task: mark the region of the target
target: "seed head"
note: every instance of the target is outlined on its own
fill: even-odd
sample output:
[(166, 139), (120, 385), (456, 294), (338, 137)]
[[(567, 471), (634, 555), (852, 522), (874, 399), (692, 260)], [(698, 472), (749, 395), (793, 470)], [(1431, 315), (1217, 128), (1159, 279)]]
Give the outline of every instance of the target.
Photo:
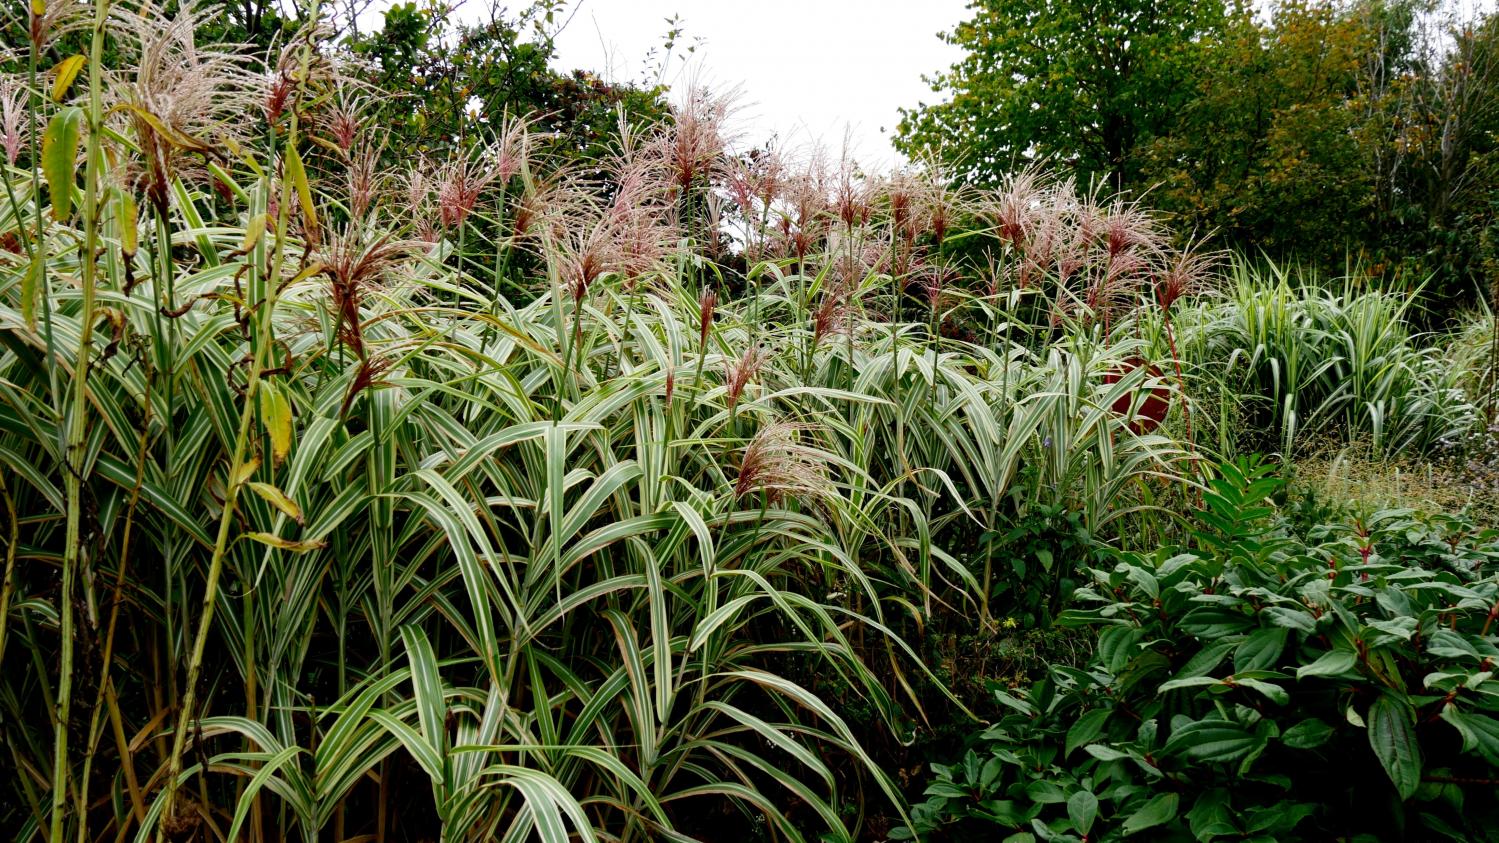
[(135, 37), (133, 73), (117, 80), (110, 95), (125, 104), (145, 166), (147, 198), (164, 214), (169, 200), (169, 188), (188, 154), (209, 154), (215, 147), (210, 138), (243, 138), (249, 136), (243, 115), (261, 101), (265, 80), (253, 70), (241, 45), (215, 45), (207, 49), (196, 44), (197, 31), (208, 24), (209, 15), (189, 0), (169, 14), (147, 4), (140, 12), (120, 10), (116, 16), (124, 32)]
[(388, 176), (379, 170), (379, 161), (384, 149), (384, 140), (373, 147), (366, 145), (353, 154), (346, 172), (349, 200), (350, 217), (354, 219), (366, 219), (370, 208), (381, 193)]
[(339, 102), (322, 116), (321, 122), (335, 144), (346, 154), (351, 152), (359, 136), (363, 123), (362, 113), (366, 104), (365, 98), (360, 96), (341, 96)]
[(1040, 171), (1033, 167), (1029, 167), (1007, 177), (983, 208), (983, 213), (991, 219), (1001, 240), (1017, 250), (1029, 237), (1048, 198), (1047, 186)]
[[(31, 42), (38, 54), (45, 53), (50, 44), (62, 35), (87, 27), (91, 4), (82, 0), (55, 0), (55, 2), (37, 3), (30, 3), (28, 34)], [(40, 8), (42, 14), (36, 14)]]
[(727, 364), (725, 381), (728, 407), (731, 412), (737, 404), (749, 382), (757, 376), (767, 357), (763, 351), (754, 347), (746, 348), (740, 358)]
[(493, 159), (495, 175), (501, 186), (506, 185), (515, 175), (528, 168), (533, 150), (533, 137), (529, 131), (530, 123), (528, 119), (507, 117), (502, 124), (497, 141), (489, 148), (489, 154)]
[(833, 204), (836, 215), (846, 229), (852, 229), (867, 223), (872, 213), (872, 204), (870, 200), (870, 182), (863, 178), (857, 164), (850, 156), (845, 142), (845, 151), (840, 163), (834, 195)]
[(340, 409), (340, 418), (345, 417), (360, 393), (373, 387), (387, 385), (383, 378), (384, 374), (390, 369), (394, 361), (391, 357), (376, 356), (362, 359), (346, 393)]
[(823, 294), (821, 301), (813, 314), (813, 344), (817, 346), (826, 336), (845, 333), (850, 329), (850, 308), (847, 295), (839, 291), (829, 290)]
[(673, 119), (666, 137), (666, 156), (672, 181), (680, 191), (688, 191), (702, 179), (711, 176), (720, 169), (728, 140), (725, 134), (737, 91), (721, 96), (712, 95), (703, 85), (694, 82), (689, 84), (682, 100), (673, 108)]
[(1199, 251), (1189, 246), (1168, 259), (1165, 266), (1157, 271), (1154, 282), (1154, 290), (1158, 306), (1166, 313), (1176, 301), (1186, 296), (1199, 294), (1212, 288), (1217, 278), (1225, 256), (1220, 252)]
[(26, 140), (24, 119), (26, 112), (21, 86), (12, 79), (4, 78), (0, 80), (0, 143), (4, 148), (8, 165), (15, 166)]
[(823, 451), (802, 443), (802, 438), (815, 430), (810, 426), (777, 421), (761, 428), (746, 447), (734, 489), (736, 501), (756, 492), (764, 494), (768, 503), (777, 504), (789, 498), (819, 498), (833, 495), (835, 491), (827, 470), (830, 457)]
[(887, 180), (885, 186), (885, 197), (891, 229), (909, 241), (914, 238), (915, 229), (912, 225), (913, 217), (917, 210), (918, 181), (910, 171), (903, 169), (895, 172)]
[(387, 234), (368, 241), (352, 222), (343, 232), (330, 237), (320, 253), (324, 276), (328, 283), (328, 292), (337, 320), (339, 337), (360, 359), (366, 358), (361, 305), (366, 295), (384, 285), (391, 270), (419, 244), (409, 241), (397, 241)]
[(1150, 252), (1163, 246), (1163, 237), (1154, 219), (1135, 203), (1116, 199), (1096, 218), (1100, 239), (1109, 257), (1115, 257), (1127, 251)]
[(712, 288), (707, 288), (701, 293), (699, 301), (699, 322), (700, 348), (705, 348), (707, 338), (712, 328), (717, 300), (717, 292)]
[(442, 224), (448, 228), (456, 228), (465, 222), (474, 209), (482, 193), (498, 176), (498, 172), (491, 162), (482, 157), (476, 160), (463, 156), (452, 159), (439, 173), (437, 179), (437, 205)]
[(781, 213), (780, 225), (783, 240), (788, 249), (801, 261), (820, 243), (826, 233), (830, 206), (825, 161), (820, 153), (814, 153), (794, 179), (786, 187), (786, 207)]

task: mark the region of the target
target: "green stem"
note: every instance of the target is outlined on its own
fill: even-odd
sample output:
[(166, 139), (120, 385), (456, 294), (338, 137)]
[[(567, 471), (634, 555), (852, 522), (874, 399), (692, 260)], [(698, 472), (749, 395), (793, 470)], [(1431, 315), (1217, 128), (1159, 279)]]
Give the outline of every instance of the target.
[[(904, 416), (898, 353), (900, 321), (903, 292), (901, 288), (902, 282), (894, 256), (894, 234), (892, 234), (892, 248), (891, 277), (893, 300), (890, 325), (891, 331), (891, 350), (892, 390), (895, 404), (896, 466), (898, 477), (904, 470), (905, 463), (904, 450)], [(901, 486), (897, 481), (896, 494)]]
[[(175, 277), (171, 241), (170, 224), (165, 211), (158, 208), (155, 213), (157, 272), (157, 289), (165, 291), (162, 306), (169, 312), (175, 311)], [(176, 318), (166, 317), (164, 336), (160, 336), (161, 343), (159, 360), (165, 379), (167, 416), (164, 431), (167, 454), (172, 455), (175, 443), (174, 427), (170, 418), (174, 404), (174, 392), (175, 380), (173, 372), (176, 340)], [(177, 461), (169, 458), (167, 462), (169, 476), (175, 475), (173, 469)], [(162, 323), (162, 317), (158, 311), (158, 326)]]
[[(846, 229), (848, 277), (846, 281), (849, 286), (846, 292), (848, 312), (845, 318), (847, 362), (845, 387), (848, 391), (853, 392), (855, 378), (854, 369), (854, 318), (853, 309), (861, 282), (855, 278), (855, 232), (852, 225), (847, 225)], [(850, 420), (851, 422), (855, 411), (850, 405)]]
[[(502, 284), (508, 270), (509, 251), (505, 246), (504, 227), (506, 208), (507, 186), (502, 186), (498, 202), (495, 229), (495, 265), (489, 310), (489, 314), (492, 320), (498, 318)], [(482, 336), (479, 351), (481, 355), (488, 346), (492, 336), (494, 327), (492, 323), (486, 323)]]
[(9, 612), (9, 602), (14, 589), (14, 580), (16, 556), (16, 547), (18, 539), (18, 521), (14, 501), (9, 491), (7, 478), (0, 474), (0, 495), (3, 499), (8, 517), (9, 528), (5, 556), (5, 570), (3, 580), (0, 580), (0, 665), (3, 665)]
[[(183, 753), (195, 706), (198, 679), (216, 604), (218, 584), (230, 544), (230, 535), (235, 519), (238, 493), (246, 478), (242, 477), (259, 386), (273, 339), (273, 316), (279, 293), (281, 269), (289, 219), (294, 200), (291, 179), (283, 177), (276, 226), (276, 236), (265, 286), (262, 306), (257, 309), (255, 338), (242, 407), (227, 477), (225, 497), (206, 580), (202, 607), (188, 664), (182, 703), (179, 709), (165, 785), (166, 791), (158, 832), (159, 843), (166, 843), (164, 823), (175, 817), (174, 808), (176, 793), (183, 767)], [(298, 140), (299, 111), (293, 107), (284, 149), (293, 150)], [(311, 50), (311, 36), (307, 36), (302, 48), (298, 81), (306, 80)], [(319, 0), (313, 0), (308, 12), (308, 21), (318, 20)]]
[(72, 390), (66, 441), (67, 474), (65, 478), (66, 524), (58, 608), (61, 640), (55, 726), (51, 818), (48, 840), (62, 842), (64, 821), (67, 810), (68, 748), (75, 632), (72, 607), (74, 584), (83, 556), (83, 527), (82, 486), (87, 466), (87, 439), (88, 378), (94, 316), (99, 234), (98, 194), (101, 179), (103, 119), (102, 96), (103, 75), (102, 60), (105, 25), (108, 18), (109, 0), (96, 0), (90, 54), (88, 125), (84, 206), (85, 235), (80, 256), (82, 288), (78, 346), (72, 373)]
[[(137, 448), (135, 479), (130, 491), (121, 539), (117, 570), (111, 591), (110, 610), (100, 662), (100, 676), (87, 732), (89, 743), (86, 752), (77, 795), (77, 807), (80, 820), (77, 832), (77, 843), (87, 843), (87, 823), (82, 821), (86, 814), (92, 765), (102, 733), (101, 715), (107, 705), (112, 710), (117, 710), (110, 671), (113, 660), (114, 644), (122, 602), (121, 595), (126, 577), (136, 510), (142, 485), (149, 438), (149, 420), (151, 379), (148, 375), (144, 403), (147, 418), (143, 421)], [(129, 789), (138, 818), (144, 816), (144, 809), (128, 758), (121, 758), (121, 766), (126, 769)]]
[[(39, 94), (38, 83), (39, 43), (33, 42), (30, 50), (28, 66), (28, 95), (30, 103), (28, 110), (30, 125), (28, 141), (32, 172), (32, 199), (34, 218), (34, 253), (42, 257), (38, 270), (37, 292), (42, 296), (45, 343), (49, 362), (57, 360), (51, 316), (51, 302), (48, 290), (45, 239), (45, 224), (41, 203), (40, 189), (43, 182), (37, 145), (37, 139), (40, 133), (38, 119), (45, 101)], [(61, 388), (58, 382), (57, 367), (49, 364), (48, 371), (50, 396), (53, 408), (61, 415)]]
[(568, 340), (567, 323), (565, 319), (563, 299), (564, 292), (550, 236), (543, 240), (548, 257), (547, 266), (548, 277), (551, 290), (551, 306), (553, 313), (560, 356), (563, 361), (563, 368), (558, 377), (553, 398), (552, 420), (557, 423), (561, 418), (561, 406), (571, 358), (571, 348)]

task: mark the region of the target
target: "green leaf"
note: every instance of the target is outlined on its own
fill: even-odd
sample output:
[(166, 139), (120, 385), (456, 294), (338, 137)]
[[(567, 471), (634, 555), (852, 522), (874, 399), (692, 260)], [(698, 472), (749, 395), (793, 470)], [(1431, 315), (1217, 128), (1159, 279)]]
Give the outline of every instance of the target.
[(60, 110), (49, 122), (43, 140), (42, 165), (52, 202), (54, 218), (61, 221), (71, 216), (76, 161), (78, 154), (83, 116), (82, 110), (76, 107), (68, 107)]
[(1284, 705), (1290, 702), (1289, 694), (1284, 688), (1272, 683), (1254, 679), (1241, 678), (1237, 680), (1237, 685), (1257, 691), (1279, 705)]
[(1310, 676), (1331, 676), (1343, 674), (1353, 670), (1356, 663), (1355, 654), (1349, 650), (1338, 649), (1326, 652), (1313, 662), (1298, 668), (1296, 674), (1298, 679)]
[(1067, 731), (1064, 754), (1069, 756), (1076, 748), (1092, 743), (1103, 734), (1104, 726), (1111, 713), (1110, 709), (1097, 709), (1087, 712), (1080, 716)]
[(1288, 747), (1295, 749), (1313, 749), (1326, 743), (1334, 735), (1334, 729), (1318, 718), (1307, 718), (1284, 732), (1281, 738), (1282, 743)]
[(1028, 806), (1009, 800), (987, 800), (979, 803), (973, 813), (1000, 825), (1011, 827), (1023, 825), (1029, 818)]
[(134, 195), (131, 190), (118, 190), (118, 223), (120, 234), (121, 250), (127, 258), (134, 256), (138, 248), (138, 216), (136, 202)]
[(1204, 761), (1215, 762), (1226, 762), (1243, 758), (1260, 746), (1263, 740), (1236, 722), (1216, 719), (1206, 719), (1185, 724), (1176, 728), (1164, 749), (1167, 754), (1178, 754)]
[(1096, 796), (1088, 790), (1079, 790), (1070, 797), (1067, 804), (1069, 817), (1074, 827), (1081, 835), (1087, 836), (1097, 816), (1099, 804)]
[(1195, 676), (1188, 678), (1171, 680), (1161, 684), (1157, 689), (1158, 693), (1164, 693), (1185, 688), (1223, 685), (1223, 680), (1209, 676)]
[(1143, 636), (1143, 631), (1133, 626), (1109, 626), (1099, 633), (1097, 649), (1100, 660), (1111, 672), (1116, 674), (1122, 671), (1138, 651), (1137, 644)]
[(1211, 840), (1213, 832), (1219, 829), (1226, 829), (1226, 833), (1232, 834), (1235, 830), (1230, 823), (1231, 817), (1229, 806), (1230, 794), (1228, 788), (1218, 787), (1203, 792), (1197, 799), (1187, 815), (1188, 824), (1193, 835), (1199, 840)]
[[(400, 634), (406, 649), (410, 666), (413, 692), (417, 711), (420, 737), (431, 751), (441, 758), (446, 754), (448, 741), (446, 730), (446, 709), (442, 682), (437, 667), (437, 662), (429, 639), (418, 625), (405, 625), (400, 628)], [(447, 761), (441, 759), (437, 766), (441, 769)]]
[(1129, 753), (1115, 749), (1103, 744), (1091, 744), (1085, 747), (1085, 751), (1093, 757), (1105, 762), (1123, 759), (1131, 757)]
[(1233, 641), (1217, 641), (1198, 651), (1176, 674), (1175, 679), (1186, 679), (1206, 675), (1214, 670), (1222, 661), (1236, 646)]
[(38, 252), (28, 264), (27, 270), (23, 278), (21, 289), (21, 308), (23, 321), (32, 329), (36, 329), (36, 305), (38, 298), (38, 291), (41, 285), (46, 269), (46, 256)]
[(1487, 713), (1479, 712), (1464, 715), (1455, 704), (1446, 704), (1442, 710), (1441, 718), (1457, 729), (1463, 740), (1463, 752), (1471, 752), (1476, 749), (1491, 765), (1499, 766), (1499, 721)]
[(294, 187), (303, 218), (304, 227), (310, 233), (315, 232), (317, 224), (315, 208), (305, 167), (296, 147), (292, 145), (287, 148), (285, 155), (285, 165), (286, 175)]
[(1272, 606), (1263, 610), (1264, 617), (1274, 624), (1279, 626), (1309, 634), (1314, 633), (1316, 629), (1316, 619), (1309, 613), (1303, 610), (1290, 608), (1285, 606)]
[(1122, 832), (1126, 836), (1173, 821), (1177, 816), (1179, 804), (1179, 796), (1173, 792), (1156, 796), (1125, 820), (1121, 828)]
[(1249, 671), (1271, 669), (1276, 665), (1284, 649), (1290, 631), (1283, 627), (1272, 627), (1258, 630), (1239, 644), (1234, 654), (1235, 672), (1240, 673)]
[(234, 815), (227, 839), (238, 840), (240, 830), (248, 817), (250, 809), (255, 803), (254, 797), (276, 774), (283, 766), (289, 763), (304, 751), (300, 746), (290, 746), (269, 757), (257, 771), (240, 794), (239, 803)]
[(1402, 799), (1410, 799), (1420, 784), (1422, 763), (1413, 725), (1413, 714), (1408, 704), (1390, 694), (1382, 694), (1371, 706), (1366, 719), (1369, 729), (1370, 744)]

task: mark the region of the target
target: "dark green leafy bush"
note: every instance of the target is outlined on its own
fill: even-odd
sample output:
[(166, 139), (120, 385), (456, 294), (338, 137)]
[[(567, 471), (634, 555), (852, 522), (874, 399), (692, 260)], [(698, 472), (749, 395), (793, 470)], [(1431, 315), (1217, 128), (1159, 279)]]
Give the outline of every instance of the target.
[(1092, 571), (1093, 583), (1075, 594), (1083, 607), (1063, 614), (1061, 622), (1096, 629), (1098, 650), (1086, 669), (1054, 667), (1026, 692), (995, 691), (1012, 712), (980, 734), (958, 764), (934, 766), (935, 776), (916, 812), (918, 829), (929, 839), (1114, 840), (1134, 835), (1153, 840), (1499, 840), (1499, 683), (1494, 677), (1499, 607), (1496, 536), (1453, 518), (1427, 519), (1407, 510), (1384, 511), (1348, 527), (1319, 527), (1298, 535), (1269, 501), (1283, 483), (1263, 465), (1243, 462), (1223, 466), (1205, 494), (1191, 551), (1168, 547), (1152, 553), (1116, 553), (1112, 569)]

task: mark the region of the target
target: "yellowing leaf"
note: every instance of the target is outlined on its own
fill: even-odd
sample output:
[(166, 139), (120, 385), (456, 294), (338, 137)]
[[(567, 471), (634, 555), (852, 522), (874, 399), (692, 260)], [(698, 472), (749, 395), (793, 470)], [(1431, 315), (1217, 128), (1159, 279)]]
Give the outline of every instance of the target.
[(31, 0), (30, 7), (32, 15), (39, 18), (45, 15), (46, 11), (46, 5), (45, 0)]
[(314, 262), (303, 269), (286, 284), (287, 287), (291, 287), (323, 271), (325, 265), (321, 262)]
[(263, 171), (253, 154), (231, 138), (225, 137), (220, 140), (228, 150), (244, 164), (248, 167), (257, 178), (263, 177)]
[(36, 307), (37, 295), (41, 279), (45, 271), (45, 256), (39, 253), (33, 257), (22, 282), (21, 294), (22, 316), (29, 328), (36, 329)]
[(230, 478), (230, 486), (235, 487), (247, 481), (257, 471), (261, 464), (260, 457), (254, 457), (242, 463)]
[(297, 541), (286, 539), (265, 532), (246, 532), (243, 537), (280, 549), (296, 553), (304, 553), (324, 547), (326, 543), (322, 541)]
[(238, 251), (247, 253), (255, 247), (264, 232), (267, 221), (267, 215), (262, 213), (251, 218), (247, 225), (244, 237)]
[(262, 422), (271, 441), (272, 455), (275, 464), (279, 465), (289, 453), (292, 431), (292, 416), (290, 403), (284, 393), (271, 382), (263, 381), (260, 385), (260, 406)]
[(120, 237), (122, 250), (127, 257), (135, 254), (138, 247), (138, 219), (137, 208), (134, 196), (129, 190), (120, 190), (119, 195), (119, 215)]
[(147, 110), (134, 105), (126, 104), (118, 107), (128, 111), (144, 122), (162, 139), (175, 146), (188, 151), (203, 152), (209, 152), (212, 148), (202, 141), (172, 128), (161, 121), (159, 117)]
[(76, 160), (78, 152), (83, 114), (78, 107), (69, 107), (61, 110), (50, 120), (43, 139), (42, 163), (52, 202), (54, 219), (63, 220), (71, 215)]
[(337, 144), (322, 137), (312, 136), (309, 140), (327, 149), (336, 154), (347, 157), (347, 153)]
[(249, 488), (267, 502), (299, 524), (304, 523), (301, 509), (291, 498), (278, 488), (270, 484), (252, 481), (247, 484)]
[(59, 63), (55, 69), (55, 77), (51, 93), (52, 99), (56, 102), (62, 102), (71, 86), (86, 63), (86, 57), (81, 54), (75, 54)]

